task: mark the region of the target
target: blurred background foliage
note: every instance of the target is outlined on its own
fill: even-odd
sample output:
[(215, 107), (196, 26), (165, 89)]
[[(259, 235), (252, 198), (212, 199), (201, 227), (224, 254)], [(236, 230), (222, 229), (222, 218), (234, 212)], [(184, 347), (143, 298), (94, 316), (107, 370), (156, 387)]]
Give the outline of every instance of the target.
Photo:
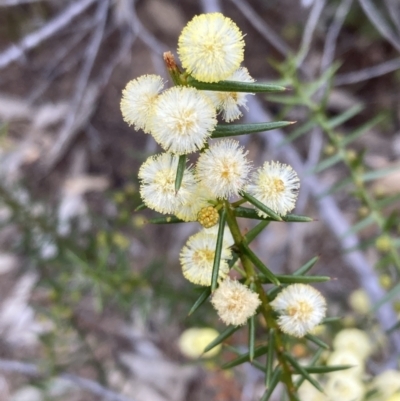
[[(259, 399), (264, 387), (256, 368), (245, 365), (233, 374), (215, 370), (246, 342), (247, 333), (237, 331), (230, 345), (238, 346), (201, 365), (188, 361), (178, 347), (177, 339), (186, 327), (222, 327), (208, 303), (190, 317), (186, 315), (201, 292), (183, 280), (177, 256), (188, 236), (199, 228), (195, 223), (160, 226), (146, 223), (153, 213), (134, 210), (141, 204), (136, 176), (139, 165), (158, 148), (150, 138), (124, 124), (119, 109), (121, 91), (129, 80), (146, 73), (155, 73), (167, 78), (161, 54), (169, 49), (175, 54), (178, 35), (187, 21), (200, 12), (219, 11), (232, 18), (246, 35), (245, 65), (256, 80), (280, 83), (291, 89), (283, 95), (252, 96), (243, 121), (292, 120), (298, 122), (288, 129), (242, 138), (257, 166), (267, 159), (278, 159), (292, 165), (302, 178), (302, 189), (296, 213), (314, 216), (315, 223), (284, 225), (273, 223), (254, 246), (277, 274), (290, 273), (317, 254), (320, 258), (313, 271), (336, 279), (318, 287), (329, 300), (329, 315), (344, 318), (327, 326), (322, 336), (329, 345), (343, 327), (356, 327), (366, 331), (376, 346), (366, 365), (365, 383), (388, 369), (397, 369), (400, 352), (399, 314), (400, 310), (400, 143), (399, 96), (400, 6), (396, 0), (291, 1), (241, 0), (206, 1), (134, 0), (0, 0), (0, 372), (0, 400), (152, 400)], [(293, 342), (292, 352), (300, 358), (312, 358), (313, 348)], [(243, 231), (252, 227), (248, 221), (243, 221)]]

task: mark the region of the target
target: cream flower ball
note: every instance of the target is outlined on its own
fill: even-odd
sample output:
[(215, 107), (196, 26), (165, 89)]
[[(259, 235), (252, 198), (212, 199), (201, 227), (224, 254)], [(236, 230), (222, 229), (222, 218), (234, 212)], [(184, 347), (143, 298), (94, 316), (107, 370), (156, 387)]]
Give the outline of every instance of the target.
[(214, 340), (218, 337), (219, 333), (215, 329), (211, 328), (200, 328), (194, 327), (185, 330), (181, 335), (178, 340), (178, 344), (179, 348), (183, 355), (187, 357), (192, 359), (205, 358), (209, 358), (214, 356), (218, 354), (221, 348), (221, 344), (216, 346), (208, 352), (204, 353), (204, 349)]
[(124, 119), (129, 125), (133, 125), (136, 130), (141, 129), (146, 133), (149, 133), (149, 120), (156, 100), (164, 85), (162, 78), (157, 75), (144, 75), (136, 79), (132, 80), (127, 84), (122, 93), (122, 98), (120, 104), (121, 111)]
[[(247, 95), (255, 95), (251, 93), (235, 92), (204, 91), (205, 93), (210, 99), (221, 114), (224, 121), (229, 122), (236, 120), (242, 116), (242, 112), (240, 107), (247, 109), (246, 105), (247, 103)], [(254, 79), (250, 75), (248, 71), (245, 67), (241, 67), (232, 74), (226, 79), (230, 81), (245, 82), (254, 82)]]
[(197, 184), (193, 174), (190, 169), (186, 168), (184, 172), (181, 187), (177, 193), (175, 189), (175, 182), (179, 157), (166, 153), (149, 157), (142, 165), (139, 170), (138, 176), (140, 180), (140, 194), (143, 201), (149, 208), (164, 214), (174, 214), (183, 205), (190, 200)]
[(270, 304), (274, 311), (279, 312), (278, 324), (281, 330), (286, 333), (300, 338), (304, 336), (320, 323), (325, 316), (326, 308), (326, 302), (323, 296), (315, 289), (309, 285), (305, 284), (292, 284), (283, 289)]
[(202, 148), (214, 129), (217, 123), (216, 114), (216, 109), (208, 98), (200, 91), (194, 88), (177, 86), (164, 91), (158, 98), (154, 105), (150, 123), (149, 124), (151, 133), (156, 141), (165, 151), (179, 155), (192, 153)]
[(221, 320), (227, 325), (232, 325), (237, 326), (245, 324), (249, 318), (255, 314), (258, 307), (261, 303), (258, 294), (249, 289), (248, 287), (235, 280), (232, 280), (228, 277), (222, 282), (214, 293), (211, 302), (218, 314)]
[(373, 350), (371, 341), (368, 336), (364, 331), (354, 328), (347, 328), (349, 329), (344, 329), (338, 332), (333, 341), (333, 346), (335, 350), (350, 350), (364, 360), (369, 356), (370, 356)]
[(324, 388), (325, 391), (328, 397), (329, 401), (362, 401), (365, 393), (365, 387), (361, 380), (352, 376), (342, 372), (342, 374), (333, 376), (329, 379)]
[[(180, 262), (182, 267), (182, 271), (185, 278), (192, 283), (204, 286), (211, 286), (212, 276), (218, 230), (204, 229), (199, 232), (191, 236), (181, 251), (180, 256)], [(225, 229), (219, 269), (218, 281), (222, 281), (229, 273), (229, 267), (228, 262), (232, 257), (230, 234), (228, 229)]]
[(248, 175), (251, 169), (251, 163), (246, 159), (247, 152), (240, 146), (238, 141), (229, 139), (216, 142), (201, 154), (196, 164), (195, 173), (197, 178), (216, 198), (227, 199), (231, 196), (237, 195), (244, 187), (247, 181)]
[(244, 57), (244, 46), (243, 35), (237, 26), (231, 19), (226, 17), (220, 13), (210, 13), (196, 16), (185, 26), (178, 40), (178, 54), (183, 67), (195, 78), (200, 81), (207, 82), (217, 82), (225, 79), (237, 69), (238, 69)]
[[(271, 209), (275, 212), (283, 216), (294, 209), (300, 185), (299, 179), (296, 172), (288, 165), (273, 161), (271, 162), (265, 162), (264, 165), (253, 173), (251, 179), (251, 183), (246, 187), (246, 191), (251, 195)], [(257, 214), (262, 217), (267, 217), (267, 214), (257, 209)]]

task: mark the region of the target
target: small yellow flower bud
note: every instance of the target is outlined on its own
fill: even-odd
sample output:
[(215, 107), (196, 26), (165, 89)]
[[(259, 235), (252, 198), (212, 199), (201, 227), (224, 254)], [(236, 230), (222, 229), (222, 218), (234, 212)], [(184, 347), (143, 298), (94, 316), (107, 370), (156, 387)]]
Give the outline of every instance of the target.
[(353, 162), (355, 161), (357, 157), (357, 153), (354, 150), (350, 149), (351, 150), (347, 150), (346, 155), (346, 157), (349, 162)]
[(113, 198), (115, 202), (115, 203), (120, 204), (124, 202), (125, 200), (125, 194), (122, 192), (115, 192), (113, 196)]
[(390, 288), (392, 284), (392, 280), (390, 276), (386, 274), (382, 274), (379, 279), (381, 286), (385, 288), (386, 289)]
[(324, 148), (324, 154), (328, 156), (332, 156), (336, 151), (335, 145), (334, 147), (332, 144), (327, 144)]
[(370, 212), (369, 208), (366, 206), (362, 206), (358, 209), (358, 213), (360, 217), (366, 217)]
[(202, 226), (206, 228), (210, 228), (217, 224), (219, 220), (219, 215), (216, 209), (212, 206), (208, 206), (201, 209), (198, 214), (198, 221)]
[(383, 253), (385, 253), (389, 251), (391, 247), (391, 241), (390, 237), (385, 234), (384, 234), (377, 238), (377, 239), (375, 243), (377, 250)]
[(379, 185), (375, 187), (373, 191), (376, 198), (383, 198), (385, 195), (385, 189), (381, 186)]
[(145, 225), (146, 221), (146, 219), (142, 216), (134, 216), (132, 219), (132, 223), (134, 227), (139, 228), (143, 227)]
[(117, 246), (122, 249), (127, 249), (129, 246), (129, 239), (124, 236), (123, 234), (117, 232), (115, 233), (114, 233), (112, 237), (113, 243)]
[(363, 289), (359, 289), (354, 291), (350, 294), (348, 302), (354, 311), (360, 314), (367, 314), (369, 311), (371, 306), (369, 300), (369, 299), (366, 293)]

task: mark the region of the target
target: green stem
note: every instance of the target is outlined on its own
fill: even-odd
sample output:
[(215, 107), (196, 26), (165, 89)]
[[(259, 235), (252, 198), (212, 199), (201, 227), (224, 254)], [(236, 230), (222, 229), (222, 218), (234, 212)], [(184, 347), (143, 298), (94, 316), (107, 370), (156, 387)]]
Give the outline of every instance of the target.
[[(278, 361), (282, 368), (282, 373), (281, 380), (286, 386), (290, 401), (297, 401), (296, 390), (292, 378), (291, 369), (284, 355), (285, 349), (284, 343), (281, 332), (273, 315), (273, 312), (263, 287), (257, 277), (255, 270), (251, 261), (246, 255), (239, 251), (239, 255), (247, 277), (246, 282), (255, 283), (256, 290), (261, 300), (261, 312), (267, 324), (270, 329), (275, 329), (275, 341), (274, 346)], [(225, 204), (225, 208), (227, 212), (226, 216), (226, 220), (235, 242), (235, 247), (239, 250), (241, 249), (241, 245), (245, 240), (242, 235), (231, 205), (226, 200)]]

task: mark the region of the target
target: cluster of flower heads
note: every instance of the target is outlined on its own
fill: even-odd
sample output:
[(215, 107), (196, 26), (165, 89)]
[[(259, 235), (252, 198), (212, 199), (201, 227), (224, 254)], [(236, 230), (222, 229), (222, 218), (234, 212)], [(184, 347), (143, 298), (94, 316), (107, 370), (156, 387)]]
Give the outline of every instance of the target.
[[(278, 214), (285, 215), (294, 208), (299, 186), (298, 177), (291, 167), (277, 162), (266, 162), (260, 169), (252, 172), (252, 164), (247, 157), (248, 153), (236, 140), (226, 139), (211, 141), (210, 137), (217, 126), (217, 112), (228, 123), (242, 116), (240, 108), (245, 106), (248, 93), (234, 92), (203, 91), (182, 84), (165, 90), (163, 79), (156, 75), (145, 75), (129, 82), (123, 91), (121, 109), (124, 120), (135, 128), (150, 134), (166, 153), (150, 157), (140, 169), (141, 195), (144, 202), (148, 207), (161, 213), (172, 214), (185, 221), (196, 221), (200, 210), (218, 199), (228, 199), (246, 191)], [(233, 21), (219, 13), (210, 13), (194, 17), (183, 30), (178, 41), (178, 53), (185, 72), (200, 81), (211, 83), (227, 80), (241, 82), (254, 82), (246, 68), (240, 66), (244, 55), (243, 35)], [(175, 180), (179, 156), (193, 153), (202, 150), (201, 154), (194, 166), (186, 169), (179, 192), (175, 190)], [(265, 216), (264, 212), (259, 212), (260, 216)]]
[[(164, 214), (172, 214), (184, 221), (198, 221), (206, 228), (189, 238), (180, 255), (184, 277), (197, 285), (210, 286), (218, 231), (211, 227), (218, 222), (218, 212), (209, 204), (215, 204), (220, 200), (229, 200), (245, 191), (279, 215), (285, 215), (294, 209), (300, 184), (296, 173), (290, 166), (276, 162), (266, 162), (258, 169), (254, 171), (247, 151), (233, 139), (211, 140), (210, 138), (217, 125), (217, 113), (226, 122), (234, 121), (242, 115), (241, 107), (246, 108), (246, 93), (234, 92), (203, 91), (183, 84), (164, 90), (164, 80), (158, 75), (145, 75), (129, 82), (122, 94), (121, 109), (124, 120), (137, 130), (141, 129), (152, 136), (165, 152), (148, 158), (139, 169), (140, 193), (144, 204), (151, 209)], [(233, 21), (219, 13), (211, 13), (194, 17), (183, 30), (178, 41), (178, 54), (186, 75), (190, 75), (200, 82), (214, 83), (224, 80), (250, 83), (255, 81), (241, 64), (244, 57), (244, 46), (243, 35)], [(242, 325), (255, 313), (260, 303), (258, 295), (240, 282), (231, 280), (228, 276), (233, 242), (232, 236), (228, 232), (224, 237), (218, 278), (219, 288), (214, 292), (212, 302), (220, 317), (227, 324)], [(290, 286), (274, 300), (275, 309), (283, 315), (279, 318), (282, 330), (299, 337), (313, 328), (321, 320), (325, 310), (323, 298), (307, 286)], [(175, 185), (180, 156), (194, 153), (202, 151), (193, 166), (185, 167), (178, 192)], [(298, 298), (302, 306), (296, 311), (290, 304)], [(265, 211), (256, 210), (260, 217), (266, 217)], [(311, 296), (309, 304), (301, 299)]]
[(371, 340), (366, 332), (356, 328), (347, 328), (338, 332), (333, 341), (333, 351), (327, 355), (326, 362), (327, 366), (334, 366), (345, 365), (352, 366), (351, 368), (332, 372), (322, 378), (318, 378), (318, 381), (324, 390), (324, 393), (318, 391), (310, 382), (306, 381), (299, 387), (299, 397), (301, 401), (307, 401), (311, 400), (318, 401), (363, 401), (368, 393), (368, 400), (375, 401), (400, 401), (400, 371), (396, 370), (387, 370), (381, 373), (372, 379), (365, 373), (365, 365), (368, 358), (373, 352), (373, 348)]

